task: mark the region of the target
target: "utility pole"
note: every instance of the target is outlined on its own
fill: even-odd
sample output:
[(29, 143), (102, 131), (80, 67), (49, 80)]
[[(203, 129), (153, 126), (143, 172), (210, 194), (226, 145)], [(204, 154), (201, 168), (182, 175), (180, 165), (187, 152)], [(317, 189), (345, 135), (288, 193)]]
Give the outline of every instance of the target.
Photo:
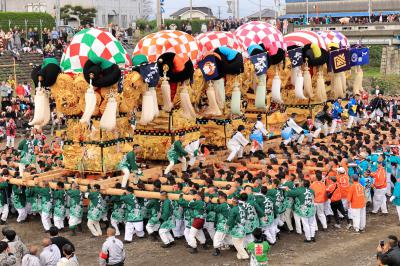
[(309, 1), (307, 0), (306, 3), (306, 23), (308, 26), (309, 18)]
[(221, 6), (218, 6), (218, 18), (221, 19)]
[(190, 21), (192, 21), (192, 9), (193, 11), (192, 7), (193, 9), (192, 4), (192, 0), (190, 0)]
[(371, 0), (369, 0), (368, 5), (369, 23), (371, 23), (371, 17), (372, 9), (372, 5)]
[(160, 0), (156, 0), (156, 7), (157, 11), (156, 9), (157, 15), (156, 13), (157, 27), (160, 31), (161, 25), (161, 5)]
[(259, 0), (259, 19), (261, 22), (262, 17), (261, 19), (261, 0)]
[(55, 4), (56, 10), (56, 24), (57, 30), (60, 25), (60, 0), (56, 0)]
[(237, 12), (236, 13), (237, 19), (240, 19), (239, 10), (239, 0), (236, 0), (237, 4), (236, 2), (237, 7), (236, 5), (237, 9)]

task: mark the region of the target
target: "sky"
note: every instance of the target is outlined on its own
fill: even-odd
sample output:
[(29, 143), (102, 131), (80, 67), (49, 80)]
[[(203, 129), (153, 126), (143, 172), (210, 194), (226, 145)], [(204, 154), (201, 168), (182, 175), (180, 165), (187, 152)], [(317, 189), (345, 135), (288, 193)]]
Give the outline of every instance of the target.
[[(218, 6), (220, 6), (221, 14), (221, 18), (227, 18), (233, 14), (227, 14), (228, 7), (227, 0), (192, 0), (192, 4), (194, 7), (198, 6), (202, 6), (211, 8), (213, 12), (214, 16), (218, 17)], [(240, 8), (239, 13), (240, 17), (244, 17), (259, 11), (259, 0), (239, 0), (239, 4)], [(190, 4), (190, 0), (164, 0), (164, 4), (165, 14), (168, 16), (178, 10), (184, 7), (188, 7)], [(274, 0), (261, 0), (262, 9), (267, 8), (273, 8)]]

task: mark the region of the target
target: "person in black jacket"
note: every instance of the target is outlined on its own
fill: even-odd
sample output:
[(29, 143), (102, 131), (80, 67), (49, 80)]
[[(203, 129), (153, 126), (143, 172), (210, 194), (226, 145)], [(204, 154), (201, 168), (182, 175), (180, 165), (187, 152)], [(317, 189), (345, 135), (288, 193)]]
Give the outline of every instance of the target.
[(316, 114), (315, 119), (314, 125), (315, 129), (313, 137), (316, 138), (318, 138), (322, 130), (324, 130), (324, 136), (327, 136), (328, 134), (328, 122), (329, 124), (332, 120), (332, 119), (328, 112), (329, 106), (327, 105), (325, 105), (321, 111)]
[(377, 119), (375, 120), (379, 123), (381, 118), (383, 117), (384, 112), (386, 105), (386, 103), (382, 96), (383, 96), (383, 93), (380, 91), (377, 97), (376, 97), (370, 102), (369, 107), (371, 114), (369, 118), (372, 119)]
[(64, 237), (58, 235), (59, 231), (57, 227), (53, 226), (49, 230), (51, 242), (57, 246), (59, 248), (61, 256), (64, 257), (65, 255), (62, 249), (64, 245), (68, 244), (73, 248), (73, 252), (75, 252), (75, 248), (71, 241), (70, 241)]
[(385, 243), (383, 247), (382, 247), (380, 243), (377, 248), (377, 258), (379, 262), (383, 265), (392, 266), (396, 266), (400, 265), (400, 249), (398, 239), (397, 237), (393, 235), (389, 235), (388, 237), (388, 241)]

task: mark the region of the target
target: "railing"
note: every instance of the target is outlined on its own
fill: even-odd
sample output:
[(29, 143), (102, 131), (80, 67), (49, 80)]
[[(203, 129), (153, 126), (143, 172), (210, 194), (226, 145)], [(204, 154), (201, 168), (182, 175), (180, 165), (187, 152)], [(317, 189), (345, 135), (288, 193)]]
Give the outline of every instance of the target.
[(315, 31), (324, 30), (350, 31), (369, 31), (374, 30), (372, 31), (393, 30), (399, 30), (400, 32), (400, 22), (396, 23), (380, 23), (358, 24), (354, 24), (356, 23), (348, 24), (327, 24), (305, 25), (294, 25), (294, 30), (301, 29), (306, 29)]

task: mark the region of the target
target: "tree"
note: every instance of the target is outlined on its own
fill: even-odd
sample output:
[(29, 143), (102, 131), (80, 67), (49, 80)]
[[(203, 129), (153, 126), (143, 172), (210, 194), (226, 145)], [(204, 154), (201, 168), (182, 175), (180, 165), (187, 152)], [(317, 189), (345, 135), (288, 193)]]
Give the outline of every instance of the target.
[[(146, 19), (147, 20), (153, 12), (153, 1), (149, 0), (141, 0), (142, 8), (142, 14), (140, 14), (140, 18), (142, 19)], [(156, 0), (158, 1), (160, 0)]]
[(70, 20), (75, 19), (75, 16), (79, 17), (81, 25), (92, 24), (94, 19), (96, 16), (97, 10), (94, 8), (83, 8), (82, 6), (78, 6), (66, 5), (60, 8), (61, 15), (61, 19), (66, 20)]

